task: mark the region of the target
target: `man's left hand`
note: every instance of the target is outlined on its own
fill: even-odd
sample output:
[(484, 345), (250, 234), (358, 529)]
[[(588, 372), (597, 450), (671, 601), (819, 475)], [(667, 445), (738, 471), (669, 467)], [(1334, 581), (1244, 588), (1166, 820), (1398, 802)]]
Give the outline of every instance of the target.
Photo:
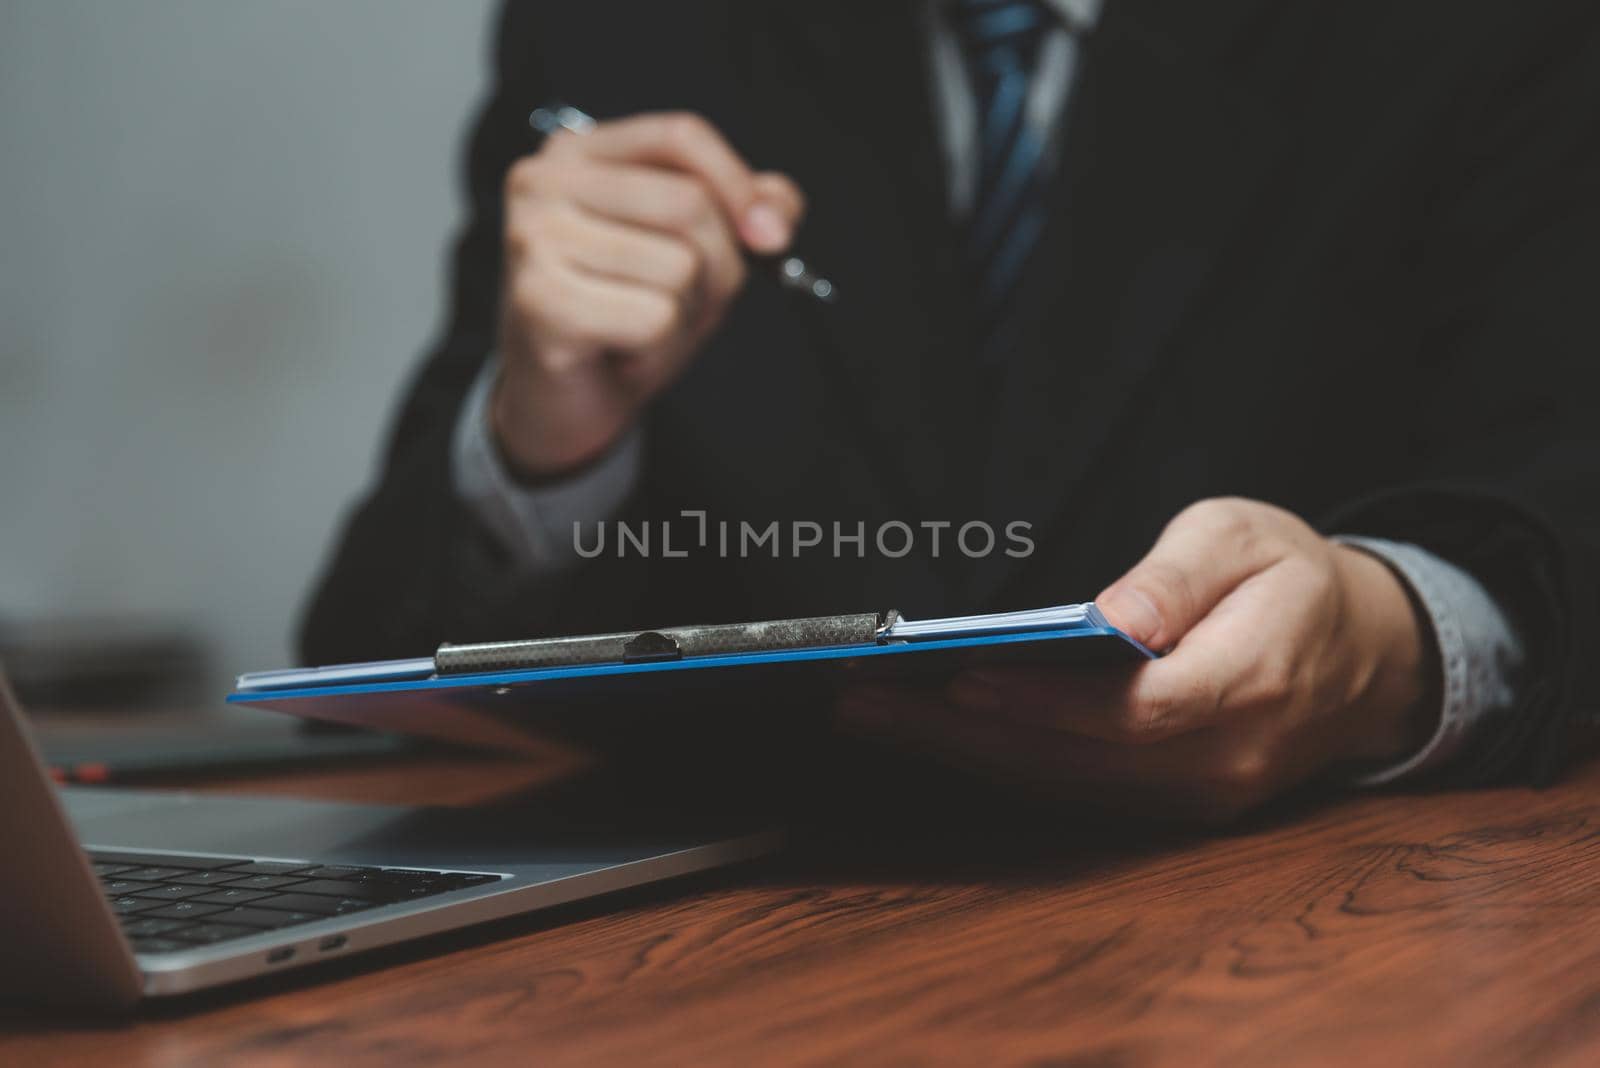
[(842, 698), (838, 716), (846, 729), (892, 740), (994, 777), (1070, 797), (1161, 816), (1221, 822), (1334, 767), (1372, 767), (1402, 759), (1425, 744), (1439, 718), (1430, 626), (1414, 609), (1406, 589), (1385, 564), (1364, 552), (1329, 540), (1287, 511), (1248, 499), (1213, 499), (1191, 505), (1170, 522), (1148, 555), (1095, 599), (1111, 624), (1166, 655), (1129, 671), (1094, 673), (1069, 668), (988, 667), (963, 673), (933, 700), (886, 688), (857, 689)]

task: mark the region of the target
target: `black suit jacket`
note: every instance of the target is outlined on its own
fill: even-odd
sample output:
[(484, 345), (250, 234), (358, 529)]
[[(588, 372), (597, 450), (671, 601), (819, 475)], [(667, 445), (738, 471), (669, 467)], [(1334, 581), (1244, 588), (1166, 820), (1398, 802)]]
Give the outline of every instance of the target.
[[(454, 254), (450, 320), (404, 404), (380, 480), (350, 520), (304, 624), (304, 656), (315, 662), (423, 653), (442, 641), (897, 607), (913, 615), (1083, 600), (1131, 564), (1184, 504), (1223, 493), (1277, 502), (1329, 530), (1410, 540), (1478, 575), (1518, 623), (1533, 655), (1524, 703), (1480, 738), (1459, 773), (1472, 779), (1551, 771), (1571, 746), (1570, 728), (1597, 705), (1593, 675), (1600, 540), (1600, 455), (1587, 380), (1600, 345), (1592, 295), (1600, 264), (1600, 15), (1591, 3), (1330, 2), (1111, 0), (1085, 49), (1068, 111), (1050, 222), (1002, 330), (981, 331), (948, 213), (922, 45), (909, 4), (817, 0), (801, 5), (708, 0), (692, 3), (510, 4), (497, 31), (494, 86), (468, 150), (469, 221)], [(677, 107), (706, 114), (755, 165), (792, 173), (811, 199), (798, 249), (837, 282), (839, 303), (818, 308), (755, 277), (713, 342), (648, 413), (645, 473), (627, 517), (657, 521), (704, 509), (712, 521), (858, 523), (936, 520), (1032, 523), (1032, 557), (880, 556), (597, 558), (556, 580), (520, 581), (452, 489), (450, 437), (468, 387), (495, 345), (502, 174), (531, 147), (526, 114), (554, 97), (607, 117)]]

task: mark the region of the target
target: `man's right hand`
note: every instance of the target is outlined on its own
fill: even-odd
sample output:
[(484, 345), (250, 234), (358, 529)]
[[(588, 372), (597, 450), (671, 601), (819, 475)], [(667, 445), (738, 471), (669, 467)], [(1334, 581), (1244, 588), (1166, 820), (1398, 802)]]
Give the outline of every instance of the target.
[(650, 399), (677, 376), (719, 323), (746, 278), (743, 250), (772, 255), (788, 247), (805, 207), (794, 182), (779, 173), (755, 173), (711, 125), (696, 115), (664, 112), (599, 123), (589, 134), (558, 133), (510, 168), (505, 181), (505, 276), (499, 344), (502, 367), (490, 407), (492, 429), (503, 455), (520, 476), (530, 479), (558, 478), (601, 455), (627, 430)]

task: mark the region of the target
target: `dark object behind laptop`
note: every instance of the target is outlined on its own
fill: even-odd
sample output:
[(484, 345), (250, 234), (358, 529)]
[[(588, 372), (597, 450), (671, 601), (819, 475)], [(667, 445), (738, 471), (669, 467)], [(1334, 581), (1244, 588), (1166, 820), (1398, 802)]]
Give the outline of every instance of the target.
[(116, 706), (119, 711), (194, 701), (205, 692), (213, 665), (202, 639), (184, 627), (130, 618), (104, 617), (61, 617), (35, 620), (0, 619), (0, 657), (19, 699), (33, 708), (60, 712)]

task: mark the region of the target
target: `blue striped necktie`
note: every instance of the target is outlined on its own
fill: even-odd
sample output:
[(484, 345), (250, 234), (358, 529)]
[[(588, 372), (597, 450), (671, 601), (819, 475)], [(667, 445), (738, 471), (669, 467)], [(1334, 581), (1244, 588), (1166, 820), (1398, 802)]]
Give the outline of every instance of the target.
[(1029, 129), (1026, 118), (1029, 89), (1043, 36), (1052, 27), (1054, 15), (1038, 0), (949, 0), (949, 25), (959, 40), (966, 62), (978, 118), (977, 143), (979, 154), (975, 192), (966, 233), (968, 261), (980, 287), (984, 311), (992, 316), (1006, 302), (1043, 227), (1045, 212), (1042, 194), (1043, 132)]

